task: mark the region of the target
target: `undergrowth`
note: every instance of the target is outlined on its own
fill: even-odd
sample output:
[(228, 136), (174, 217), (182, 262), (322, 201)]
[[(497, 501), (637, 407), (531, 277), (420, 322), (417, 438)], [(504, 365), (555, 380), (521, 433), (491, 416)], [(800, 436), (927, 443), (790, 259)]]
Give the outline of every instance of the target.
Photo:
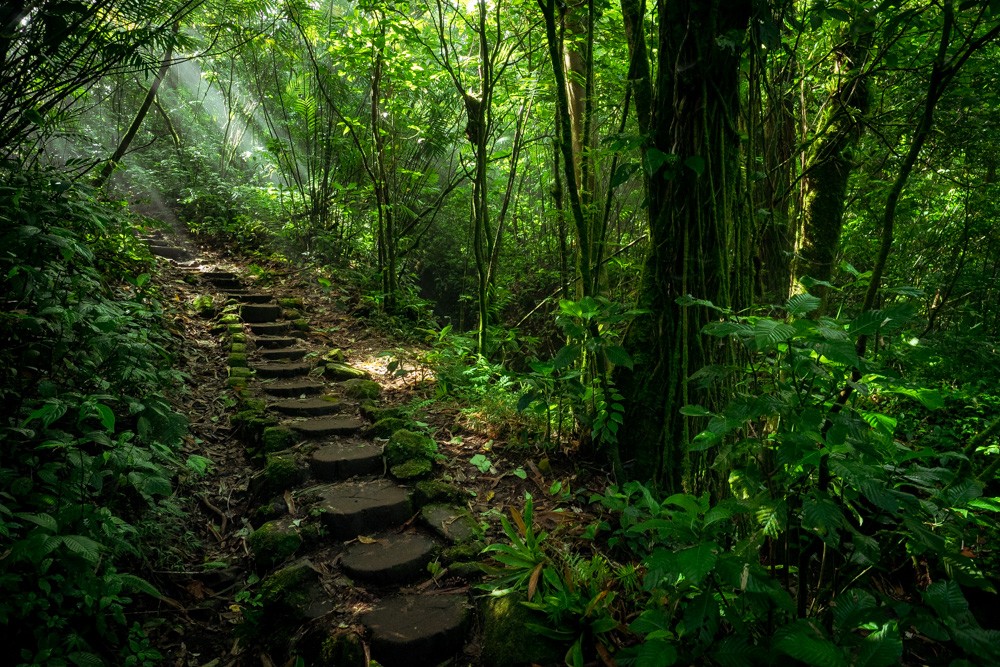
[(182, 378), (170, 369), (169, 338), (160, 325), (161, 310), (149, 281), (150, 258), (135, 238), (130, 221), (122, 211), (96, 201), (93, 193), (46, 172), (7, 176), (0, 185), (0, 277), (3, 299), (0, 315), (0, 402), (5, 407), (0, 429), (0, 535), (5, 546), (0, 551), (0, 640), (10, 665), (151, 665), (161, 658), (128, 612), (136, 594), (158, 595), (152, 585), (137, 575), (146, 554), (135, 525), (157, 512), (172, 490), (172, 478), (181, 463), (176, 455), (187, 421), (173, 410), (166, 395), (180, 386)]

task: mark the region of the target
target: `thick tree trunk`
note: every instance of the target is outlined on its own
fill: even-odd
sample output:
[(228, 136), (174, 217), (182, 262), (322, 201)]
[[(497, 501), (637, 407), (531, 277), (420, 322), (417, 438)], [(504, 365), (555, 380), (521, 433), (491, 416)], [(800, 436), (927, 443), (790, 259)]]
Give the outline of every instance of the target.
[(739, 107), (741, 43), (750, 19), (750, 0), (659, 0), (659, 30), (655, 87), (649, 84), (642, 25), (643, 4), (634, 0), (622, 1), (631, 56), (631, 77), (641, 127), (653, 137), (644, 150), (649, 200), (650, 248), (640, 289), (639, 306), (650, 313), (633, 321), (625, 342), (636, 363), (634, 373), (620, 369), (617, 380), (628, 402), (621, 438), (623, 456), (634, 460), (633, 476), (656, 480), (669, 491), (698, 486), (686, 445), (698, 428), (678, 411), (684, 404), (709, 402), (705, 393), (688, 380), (691, 374), (723, 353), (703, 346), (700, 330), (711, 318), (712, 310), (702, 306), (683, 306), (677, 302), (688, 294), (722, 306), (739, 307), (747, 302), (749, 242), (746, 225), (739, 212), (735, 190), (739, 175), (739, 139), (734, 126)]
[[(841, 233), (848, 182), (854, 167), (850, 152), (861, 136), (863, 129), (862, 119), (869, 107), (868, 84), (862, 69), (871, 45), (872, 34), (845, 31), (845, 42), (834, 49), (834, 76), (836, 87), (828, 105), (830, 110), (817, 129), (818, 136), (810, 150), (804, 177), (803, 209), (797, 236), (791, 279), (795, 282), (805, 276), (817, 281), (830, 282)], [(809, 291), (825, 300), (827, 289), (818, 283)], [(794, 283), (790, 291), (797, 291)]]

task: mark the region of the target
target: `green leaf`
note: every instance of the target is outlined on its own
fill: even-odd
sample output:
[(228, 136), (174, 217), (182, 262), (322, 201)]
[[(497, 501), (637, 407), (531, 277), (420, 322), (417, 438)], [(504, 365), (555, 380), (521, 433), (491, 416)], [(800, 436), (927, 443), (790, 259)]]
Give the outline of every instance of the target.
[(695, 585), (699, 585), (714, 568), (718, 558), (719, 546), (714, 542), (705, 542), (675, 553), (675, 566), (684, 579)]
[(48, 514), (44, 513), (15, 513), (16, 517), (35, 524), (53, 533), (58, 532), (58, 524), (55, 518)]
[(793, 317), (802, 317), (809, 313), (818, 309), (822, 303), (821, 299), (805, 292), (795, 295), (788, 299), (785, 308)]
[(141, 592), (156, 598), (161, 597), (161, 593), (150, 583), (144, 579), (135, 575), (124, 573), (119, 573), (118, 576), (122, 583), (124, 588), (129, 591)]
[(794, 622), (776, 632), (774, 648), (787, 655), (814, 667), (847, 667), (847, 661), (842, 651), (831, 641), (827, 638), (820, 627), (805, 619)]
[(79, 555), (89, 562), (96, 563), (100, 558), (100, 553), (102, 549), (102, 545), (87, 537), (79, 535), (65, 535), (60, 538), (63, 544), (71, 551)]
[(698, 405), (686, 405), (680, 408), (680, 414), (691, 417), (710, 417), (715, 415), (703, 407)]
[(685, 159), (684, 164), (698, 176), (702, 175), (705, 169), (706, 163), (704, 158), (700, 156), (694, 155)]
[(854, 665), (858, 667), (889, 667), (900, 664), (903, 648), (897, 621), (888, 621), (876, 631), (867, 635), (863, 640)]
[(98, 402), (95, 406), (98, 413), (102, 426), (109, 432), (114, 432), (115, 428), (115, 415), (109, 407)]
[(611, 180), (610, 187), (614, 189), (620, 186), (629, 180), (629, 179), (640, 167), (639, 163), (629, 162), (618, 166), (612, 179)]
[(768, 319), (760, 319), (755, 323), (753, 332), (757, 350), (765, 350), (787, 340), (796, 334), (795, 328), (790, 325), (776, 320)]
[(617, 366), (621, 366), (631, 370), (633, 369), (633, 360), (623, 347), (616, 345), (612, 345), (605, 347), (604, 351), (607, 358), (610, 362)]
[(103, 660), (93, 653), (87, 652), (74, 652), (67, 656), (72, 663), (78, 667), (104, 667), (105, 664)]
[(850, 22), (851, 20), (850, 14), (844, 10), (836, 8), (827, 8), (826, 12), (829, 17), (841, 22)]

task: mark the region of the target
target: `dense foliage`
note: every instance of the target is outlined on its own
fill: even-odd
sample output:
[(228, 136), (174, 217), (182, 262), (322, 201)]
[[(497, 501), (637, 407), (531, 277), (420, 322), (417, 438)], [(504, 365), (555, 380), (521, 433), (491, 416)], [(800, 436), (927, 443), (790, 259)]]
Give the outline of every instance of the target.
[(494, 589), (524, 594), (541, 631), (568, 646), (568, 664), (765, 664), (777, 654), (811, 665), (990, 664), (998, 661), (996, 636), (974, 616), (995, 606), (996, 493), (1000, 324), (996, 122), (1000, 7), (995, 0), (625, 0), (474, 2), (109, 2), (43, 2), (1, 15), (0, 154), (3, 164), (4, 396), (12, 409), (5, 423), (3, 529), (13, 544), (5, 562), (3, 617), (37, 624), (38, 637), (15, 636), (26, 662), (81, 658), (120, 625), (126, 592), (145, 586), (117, 568), (142, 554), (129, 551), (134, 509), (167, 492), (168, 463), (181, 426), (163, 400), (168, 355), (146, 324), (157, 318), (126, 226), (68, 174), (94, 179), (105, 193), (237, 249), (314, 268), (322, 285), (352, 280), (355, 311), (428, 340), (418, 360), (400, 352), (392, 367), (402, 374), (429, 363), (437, 375), (437, 400), (455, 400), (507, 427), (510, 438), (591, 461), (617, 481), (603, 493), (582, 499), (554, 488), (551, 501), (583, 503), (602, 514), (581, 540), (536, 533), (530, 499), (489, 552), (502, 565)]

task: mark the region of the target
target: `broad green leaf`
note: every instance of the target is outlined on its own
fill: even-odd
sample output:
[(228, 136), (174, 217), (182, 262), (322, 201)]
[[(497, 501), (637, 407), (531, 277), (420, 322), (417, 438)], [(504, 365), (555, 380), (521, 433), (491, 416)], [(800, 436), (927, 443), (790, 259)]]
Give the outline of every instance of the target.
[(779, 630), (776, 634), (774, 647), (781, 652), (814, 667), (847, 667), (848, 663), (841, 649), (825, 636), (820, 627), (807, 620), (799, 620)]
[(713, 413), (701, 406), (697, 405), (686, 405), (680, 408), (680, 414), (691, 417), (709, 417), (714, 416)]
[(617, 366), (621, 366), (629, 369), (630, 371), (633, 367), (633, 360), (623, 347), (616, 345), (609, 345), (604, 350), (605, 354), (610, 362)]
[(35, 524), (53, 533), (58, 532), (58, 524), (55, 518), (48, 514), (44, 513), (15, 513), (16, 517)]
[(719, 546), (714, 542), (707, 542), (675, 552), (675, 566), (685, 580), (695, 585), (699, 585), (714, 568), (718, 558)]
[(889, 620), (876, 631), (871, 633), (864, 637), (854, 665), (858, 667), (888, 667), (900, 664), (903, 646), (897, 622)]
[(786, 309), (793, 317), (802, 317), (809, 313), (814, 311), (819, 308), (822, 302), (820, 298), (807, 293), (800, 293), (789, 298), (786, 304)]
[(100, 558), (100, 553), (103, 548), (99, 543), (87, 537), (79, 535), (65, 535), (60, 538), (63, 544), (71, 551), (79, 555), (89, 562), (96, 563)]
[(778, 344), (787, 340), (795, 335), (796, 331), (792, 326), (776, 320), (768, 319), (760, 319), (754, 325), (753, 333), (757, 350), (765, 350), (772, 348)]

